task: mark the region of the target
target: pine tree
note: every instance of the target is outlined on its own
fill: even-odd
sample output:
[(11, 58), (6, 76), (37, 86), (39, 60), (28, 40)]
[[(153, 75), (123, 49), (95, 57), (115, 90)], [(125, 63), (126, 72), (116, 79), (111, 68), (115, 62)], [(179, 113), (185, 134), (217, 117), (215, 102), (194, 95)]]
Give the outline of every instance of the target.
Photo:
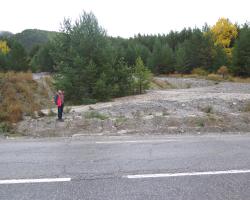
[(187, 60), (188, 60), (186, 53), (185, 46), (183, 45), (179, 45), (177, 48), (175, 58), (176, 56), (176, 66), (175, 68), (176, 72), (183, 74), (190, 72), (190, 71), (187, 66), (188, 66)]
[(232, 70), (235, 75), (244, 76), (250, 76), (250, 27), (246, 26), (248, 27), (244, 27), (240, 32), (239, 38), (236, 41), (236, 43), (233, 52), (233, 65)]
[[(56, 77), (56, 86), (64, 89), (68, 99), (72, 101), (80, 103), (84, 98), (84, 101), (88, 99), (96, 99), (100, 100), (101, 95), (97, 95), (97, 89), (99, 92), (103, 85), (105, 86), (109, 84), (106, 83), (107, 79), (104, 79), (105, 74), (110, 71), (111, 65), (111, 49), (107, 39), (105, 30), (101, 27), (100, 27), (96, 18), (93, 14), (84, 12), (73, 25), (70, 20), (65, 20), (64, 23), (63, 32), (58, 35), (54, 42), (52, 53), (53, 58), (58, 68), (58, 74)], [(109, 96), (109, 91), (107, 91), (107, 96)]]
[(141, 58), (139, 56), (136, 60), (136, 63), (134, 73), (134, 85), (136, 93), (142, 94), (145, 90), (149, 88), (150, 81), (152, 76), (149, 70), (145, 67), (143, 62)]

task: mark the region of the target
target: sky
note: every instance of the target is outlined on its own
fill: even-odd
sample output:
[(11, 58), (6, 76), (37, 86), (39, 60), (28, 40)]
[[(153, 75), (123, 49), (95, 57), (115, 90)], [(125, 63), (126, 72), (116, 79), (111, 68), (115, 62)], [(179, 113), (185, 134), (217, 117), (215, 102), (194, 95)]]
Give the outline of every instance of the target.
[(21, 32), (26, 29), (38, 29), (54, 31), (59, 31), (64, 18), (77, 19), (84, 10), (88, 12), (92, 11), (97, 18), (99, 23), (107, 32), (109, 36), (132, 37), (138, 33), (145, 34), (167, 34), (170, 30), (179, 31), (186, 27), (197, 27), (201, 28), (206, 21), (211, 26), (215, 24), (217, 20), (221, 17), (229, 18), (230, 22), (242, 24), (250, 20), (250, 14), (249, 10), (250, 4), (249, 0), (187, 0), (0, 0), (1, 9), (0, 14), (0, 30), (9, 31), (15, 33)]

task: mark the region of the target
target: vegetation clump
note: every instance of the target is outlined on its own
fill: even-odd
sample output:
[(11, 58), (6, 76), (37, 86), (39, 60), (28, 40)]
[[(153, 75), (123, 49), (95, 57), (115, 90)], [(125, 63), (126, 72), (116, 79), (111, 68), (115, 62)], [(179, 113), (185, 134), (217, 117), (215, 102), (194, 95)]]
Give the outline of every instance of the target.
[(197, 67), (199, 68), (196, 68), (192, 70), (192, 74), (193, 74), (201, 76), (207, 76), (208, 74), (208, 72), (202, 68), (201, 67)]
[(105, 115), (97, 111), (90, 111), (86, 113), (85, 114), (85, 118), (88, 119), (93, 119), (94, 118), (102, 120), (108, 119), (108, 116)]
[(17, 73), (15, 72), (9, 72), (7, 73), (0, 73), (0, 111), (1, 109), (0, 118), (0, 122), (6, 122), (15, 123), (23, 119), (23, 115), (28, 115), (32, 116), (36, 110), (38, 112), (41, 108), (41, 101), (48, 98), (44, 93), (38, 94), (38, 84), (33, 80), (31, 71), (26, 73), (22, 72)]
[(206, 78), (209, 80), (216, 81), (218, 82), (219, 81), (223, 81), (223, 79), (220, 75), (212, 73), (213, 74), (209, 74)]
[(210, 114), (213, 113), (213, 107), (211, 106), (207, 106), (201, 109), (201, 110), (206, 113)]
[(12, 131), (12, 127), (10, 123), (4, 122), (0, 122), (0, 136), (2, 134), (6, 134)]
[(225, 66), (221, 66), (217, 71), (217, 73), (223, 77), (224, 80), (227, 75), (228, 77), (229, 72), (228, 68)]

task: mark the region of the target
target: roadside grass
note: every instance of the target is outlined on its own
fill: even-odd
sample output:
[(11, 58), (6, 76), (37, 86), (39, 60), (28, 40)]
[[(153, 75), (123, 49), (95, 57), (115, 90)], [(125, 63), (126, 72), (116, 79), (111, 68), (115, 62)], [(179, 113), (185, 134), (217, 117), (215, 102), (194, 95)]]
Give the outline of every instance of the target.
[(17, 132), (16, 131), (12, 124), (8, 122), (0, 122), (0, 136), (3, 135), (1, 136), (8, 137), (19, 137), (24, 136), (24, 134)]
[(195, 122), (195, 125), (202, 128), (203, 127), (217, 126), (221, 123), (221, 119), (217, 117), (218, 116), (212, 114), (208, 114), (206, 117), (202, 118), (197, 118)]
[(124, 116), (119, 116), (119, 117), (115, 119), (115, 125), (118, 126), (119, 126), (125, 123), (128, 119)]
[(84, 116), (85, 116), (86, 119), (93, 119), (94, 118), (102, 120), (108, 119), (109, 117), (97, 111), (89, 111), (87, 112), (86, 112)]
[(1, 122), (0, 125), (0, 135), (3, 134), (5, 134), (11, 131), (12, 127), (10, 123), (5, 122)]
[(213, 113), (209, 113), (205, 116), (201, 117), (196, 117), (187, 119), (187, 122), (185, 122), (189, 125), (187, 126), (194, 127), (201, 127), (199, 128), (208, 127), (217, 127), (222, 125), (223, 123), (223, 121), (221, 117)]
[(201, 119), (197, 119), (196, 124), (198, 127), (204, 127), (205, 126), (205, 122), (204, 119), (200, 118)]

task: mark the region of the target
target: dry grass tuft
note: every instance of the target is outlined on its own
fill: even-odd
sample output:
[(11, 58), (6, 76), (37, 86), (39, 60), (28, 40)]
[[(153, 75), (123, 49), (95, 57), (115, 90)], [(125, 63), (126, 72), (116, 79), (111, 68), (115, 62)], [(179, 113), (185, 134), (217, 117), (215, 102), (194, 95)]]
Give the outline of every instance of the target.
[(236, 77), (231, 77), (231, 81), (241, 83), (250, 83), (250, 78), (246, 78)]
[(192, 70), (192, 75), (205, 76), (209, 75), (208, 74), (208, 72), (207, 71), (200, 67), (198, 68), (196, 68)]
[(225, 79), (221, 78), (223, 77), (217, 74), (210, 74), (206, 77), (208, 80), (217, 81), (222, 81)]
[(158, 78), (153, 78), (151, 82), (151, 88), (154, 89), (173, 89), (174, 87), (168, 82), (164, 80), (156, 79)]
[[(28, 115), (33, 116), (35, 111), (38, 111), (42, 108), (38, 100), (41, 96), (37, 96), (38, 84), (33, 80), (31, 71), (26, 73), (24, 72), (17, 73), (15, 72), (8, 72), (6, 73), (0, 73), (0, 108), (1, 112), (0, 117), (0, 122), (2, 121), (14, 123), (21, 121), (24, 115)], [(41, 95), (43, 94), (38, 94)]]
[(213, 107), (209, 105), (210, 106), (206, 106), (203, 108), (201, 108), (201, 112), (202, 111), (209, 114), (209, 113), (213, 113)]
[(4, 79), (6, 80), (13, 83), (20, 82), (24, 82), (22, 81), (28, 82), (26, 81), (31, 82), (33, 82), (33, 77), (31, 72), (20, 72), (18, 73), (11, 71), (9, 72), (8, 72), (4, 74), (2, 74), (2, 77), (6, 78)]

